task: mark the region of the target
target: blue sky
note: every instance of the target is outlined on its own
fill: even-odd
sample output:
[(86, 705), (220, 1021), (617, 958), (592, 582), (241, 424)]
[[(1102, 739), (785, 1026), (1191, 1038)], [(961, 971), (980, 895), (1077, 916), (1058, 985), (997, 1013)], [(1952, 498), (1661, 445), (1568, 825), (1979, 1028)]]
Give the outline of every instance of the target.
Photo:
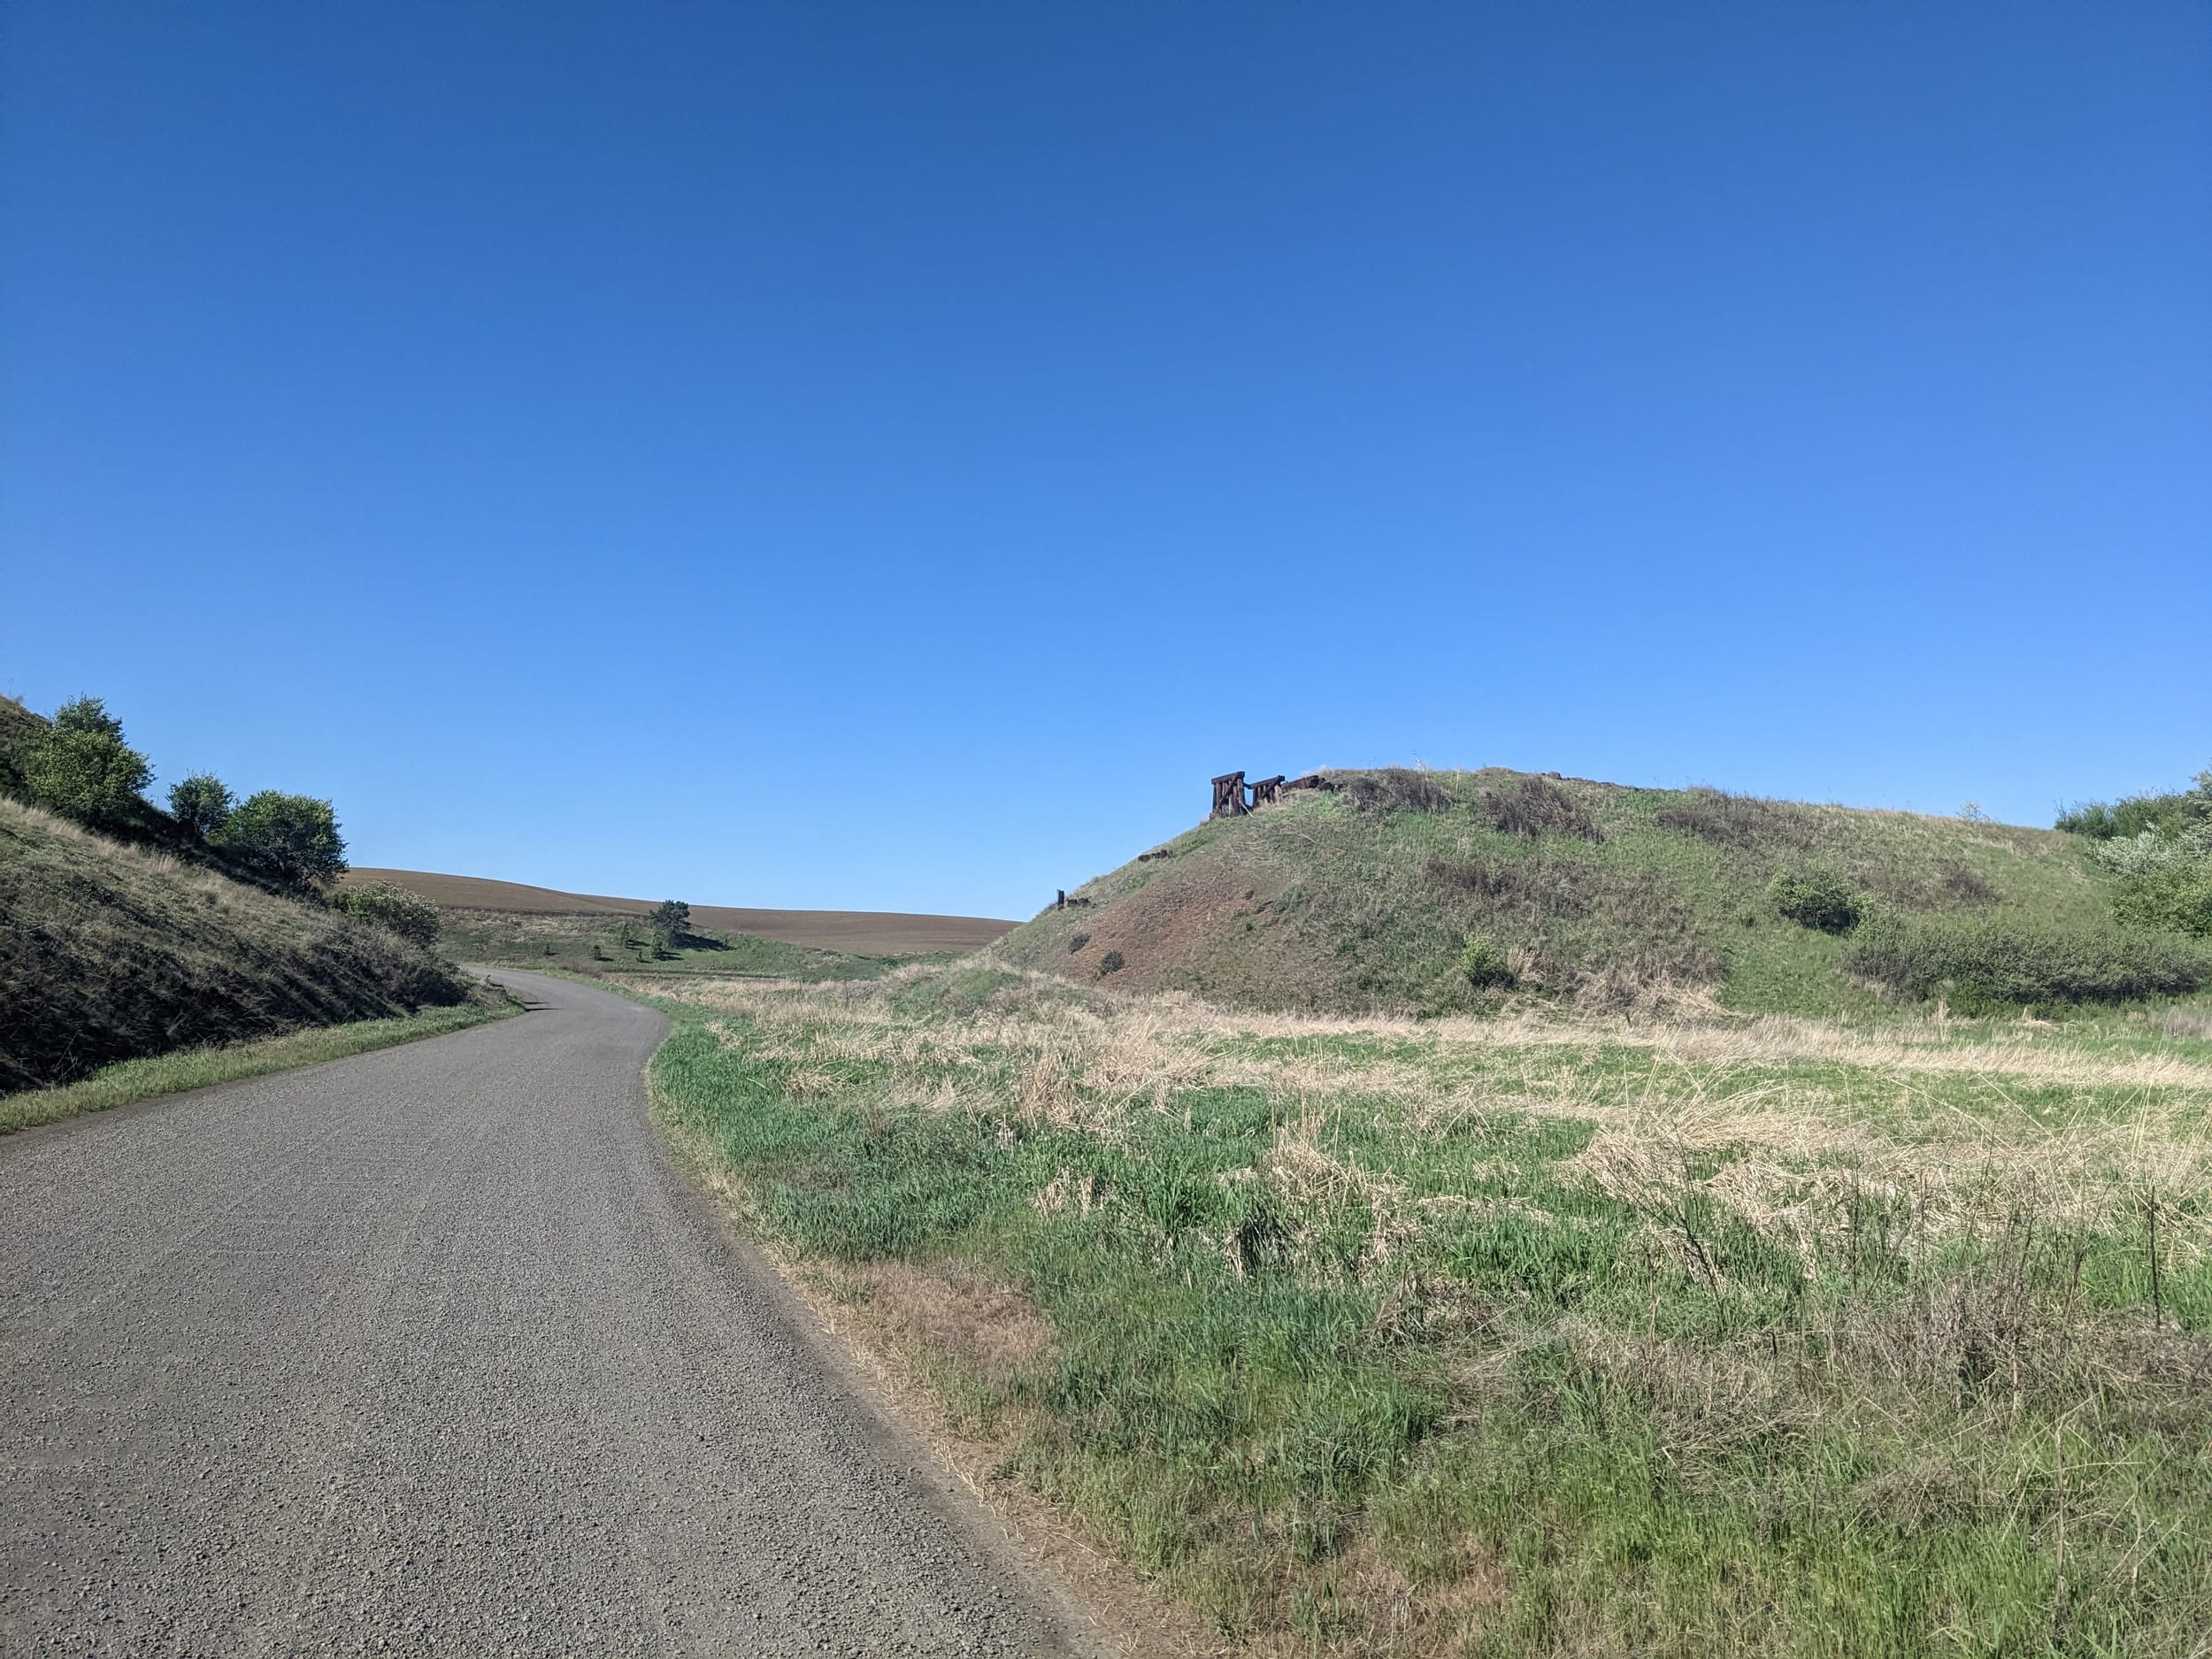
[(105, 695), (167, 782), (190, 770), (334, 797), (357, 861), (703, 901), (1017, 915), (1201, 817), (1211, 773), (1421, 761), (1678, 784), (2047, 822), (2055, 800), (2177, 784), (2212, 758), (2212, 8), (2203, 4), (823, 5), (131, 5), (18, 0), (0, 20), (0, 687), (42, 710), (81, 690)]

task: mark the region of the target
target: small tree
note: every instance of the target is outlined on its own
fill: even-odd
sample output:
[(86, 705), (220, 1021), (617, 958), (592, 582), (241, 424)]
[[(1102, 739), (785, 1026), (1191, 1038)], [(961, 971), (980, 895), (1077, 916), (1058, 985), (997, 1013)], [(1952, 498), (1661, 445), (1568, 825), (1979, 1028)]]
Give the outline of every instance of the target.
[(382, 926), (419, 947), (428, 950), (436, 944), (440, 931), (440, 918), (434, 906), (422, 896), (391, 881), (380, 881), (342, 887), (331, 900), (334, 907), (355, 918)]
[(172, 787), (168, 795), (171, 814), (187, 832), (205, 841), (220, 831), (229, 818), (234, 803), (231, 791), (212, 773), (199, 772)]
[(65, 727), (57, 723), (32, 751), (24, 768), (25, 784), (35, 801), (59, 814), (88, 824), (111, 823), (126, 814), (151, 779), (151, 768), (145, 757), (122, 742), (118, 724), (111, 730), (103, 726), (80, 725)]
[(664, 949), (673, 949), (680, 940), (687, 933), (689, 926), (689, 905), (686, 902), (671, 899), (659, 903), (649, 916), (648, 924)]
[(330, 801), (273, 791), (260, 791), (235, 808), (223, 826), (217, 843), (265, 872), (289, 882), (308, 882), (341, 875), (348, 869), (344, 845)]

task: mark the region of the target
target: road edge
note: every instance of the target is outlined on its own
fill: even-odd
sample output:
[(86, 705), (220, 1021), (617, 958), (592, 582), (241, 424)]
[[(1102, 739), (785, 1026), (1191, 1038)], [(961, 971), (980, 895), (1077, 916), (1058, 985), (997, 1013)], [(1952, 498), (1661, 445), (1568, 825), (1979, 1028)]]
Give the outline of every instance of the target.
[(1092, 1540), (1068, 1516), (1016, 1481), (993, 1477), (1006, 1448), (962, 1434), (902, 1356), (854, 1310), (837, 1305), (810, 1283), (803, 1265), (750, 1233), (735, 1210), (735, 1181), (717, 1168), (707, 1148), (669, 1119), (651, 1081), (649, 1057), (642, 1078), (648, 1120), (675, 1180), (749, 1281), (812, 1356), (827, 1379), (851, 1399), (886, 1465), (907, 1470), (933, 1509), (983, 1554), (1004, 1566), (1070, 1640), (1069, 1652), (1093, 1659), (1207, 1659), (1228, 1650), (1203, 1638), (1194, 1614), (1168, 1600)]

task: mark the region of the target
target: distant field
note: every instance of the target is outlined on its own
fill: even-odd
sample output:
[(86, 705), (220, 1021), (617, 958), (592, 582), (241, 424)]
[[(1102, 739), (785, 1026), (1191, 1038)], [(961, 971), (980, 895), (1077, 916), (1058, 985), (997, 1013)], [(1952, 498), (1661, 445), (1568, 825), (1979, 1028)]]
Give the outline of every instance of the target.
[[(690, 913), (694, 926), (705, 930), (751, 934), (818, 949), (873, 956), (964, 953), (993, 942), (1017, 926), (1013, 921), (982, 918), (884, 912), (766, 910), (693, 903)], [(642, 916), (656, 901), (570, 893), (495, 879), (398, 870), (356, 867), (349, 881), (394, 881), (446, 908), (531, 914)]]

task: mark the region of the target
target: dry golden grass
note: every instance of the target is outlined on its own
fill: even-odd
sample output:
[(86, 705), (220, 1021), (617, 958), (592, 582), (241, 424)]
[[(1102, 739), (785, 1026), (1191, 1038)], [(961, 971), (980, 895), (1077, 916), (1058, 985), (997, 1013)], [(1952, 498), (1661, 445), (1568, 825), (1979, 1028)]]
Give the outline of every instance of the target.
[[(991, 1110), (1115, 1140), (1136, 1114), (1167, 1112), (1184, 1090), (1232, 1087), (1263, 1091), (1280, 1120), (1264, 1173), (1295, 1206), (1363, 1202), (1379, 1217), (1380, 1248), (1453, 1195), (1420, 1197), (1325, 1150), (1325, 1113), (1354, 1109), (1405, 1137), (1431, 1138), (1461, 1123), (1512, 1113), (1586, 1121), (1596, 1131), (1561, 1171), (1627, 1205), (1657, 1210), (1687, 1189), (1797, 1251), (1810, 1270), (1850, 1206), (1870, 1199), (1905, 1207), (1932, 1243), (2024, 1210), (2060, 1226), (2087, 1227), (2121, 1210), (2212, 1193), (2212, 1066), (2169, 1056), (2122, 1053), (2062, 1028), (1932, 1018), (1863, 1030), (1800, 1018), (1648, 1020), (1600, 1015), (1432, 1021), (1226, 1011), (1181, 995), (1114, 997), (1028, 973), (956, 1021), (899, 1012), (899, 990), (922, 976), (910, 971), (860, 985), (666, 979), (643, 987), (697, 1006), (743, 1015), (757, 1054), (789, 1066), (794, 1094), (826, 1096), (837, 1088), (833, 1067), (857, 1061), (888, 1069), (886, 1104)], [(2212, 1223), (2177, 1210), (2167, 1225), (2177, 1261), (2212, 1248)]]
[[(692, 1006), (690, 1054), (667, 1079), (759, 1177), (766, 1216), (841, 1259), (949, 1397), (978, 1400), (1022, 1446), (1008, 1465), (1109, 1531), (1252, 1655), (1867, 1653), (1907, 1659), (1964, 1631), (1985, 1652), (2024, 1604), (2036, 1628), (2123, 1632), (2111, 1651), (2165, 1652), (2212, 1607), (2198, 1551), (2168, 1545), (2201, 1505), (2207, 1266), (2212, 1263), (2212, 1069), (2192, 1043), (2191, 1011), (2062, 1024), (1929, 1018), (1886, 1025), (1719, 1014), (1530, 1010), (1485, 1020), (1236, 1012), (1175, 994), (1136, 995), (974, 963), (840, 985), (670, 977), (649, 988)], [(1807, 1549), (1862, 1585), (1808, 1615)], [(1941, 1579), (1955, 1599), (1898, 1615), (1873, 1584)], [(972, 1200), (908, 1231), (915, 1193)], [(1645, 1547), (1678, 1586), (1658, 1614)]]

